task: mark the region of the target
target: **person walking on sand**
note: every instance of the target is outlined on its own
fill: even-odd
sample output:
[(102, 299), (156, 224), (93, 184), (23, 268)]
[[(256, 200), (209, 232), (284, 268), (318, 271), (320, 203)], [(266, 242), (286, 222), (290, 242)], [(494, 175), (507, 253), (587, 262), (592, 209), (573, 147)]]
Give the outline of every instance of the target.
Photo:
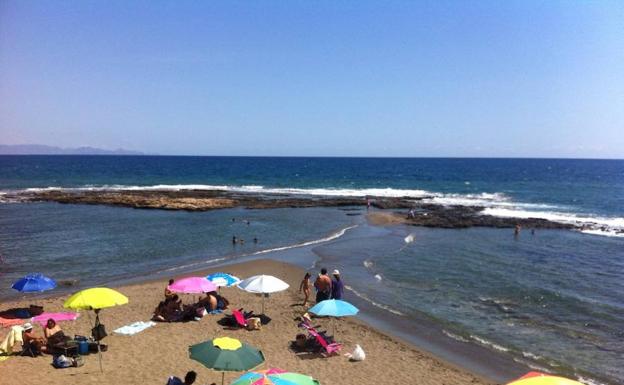
[(303, 292), (305, 296), (302, 306), (306, 306), (308, 301), (311, 290), (310, 287), (310, 280), (311, 274), (307, 271), (300, 285), (299, 292)]
[(344, 285), (341, 279), (339, 270), (335, 269), (332, 273), (332, 274), (334, 278), (332, 281), (332, 288), (331, 293), (332, 291), (331, 297), (332, 299), (341, 300), (343, 296), (344, 290)]
[(316, 302), (318, 303), (324, 300), (329, 299), (331, 295), (332, 283), (331, 278), (327, 274), (327, 269), (322, 267), (321, 272), (315, 280), (314, 285), (317, 291), (316, 296)]

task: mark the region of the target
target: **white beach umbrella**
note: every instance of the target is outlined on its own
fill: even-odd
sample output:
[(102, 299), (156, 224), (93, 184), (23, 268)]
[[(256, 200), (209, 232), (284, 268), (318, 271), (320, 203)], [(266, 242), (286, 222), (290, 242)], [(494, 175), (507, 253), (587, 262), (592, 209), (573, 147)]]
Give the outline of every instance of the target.
[(267, 275), (256, 275), (241, 281), (238, 285), (239, 288), (248, 292), (262, 294), (263, 299), (262, 306), (262, 313), (264, 313), (264, 294), (272, 293), (286, 290), (289, 286), (287, 283), (273, 276)]

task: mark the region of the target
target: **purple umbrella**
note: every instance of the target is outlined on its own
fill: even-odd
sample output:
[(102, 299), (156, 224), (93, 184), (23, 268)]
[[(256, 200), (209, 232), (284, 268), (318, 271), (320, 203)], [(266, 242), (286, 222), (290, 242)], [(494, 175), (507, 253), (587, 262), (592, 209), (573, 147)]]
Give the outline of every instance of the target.
[(183, 293), (188, 294), (196, 294), (208, 292), (215, 291), (217, 290), (217, 286), (213, 283), (204, 277), (188, 277), (177, 280), (172, 284), (168, 286), (169, 290), (173, 292)]

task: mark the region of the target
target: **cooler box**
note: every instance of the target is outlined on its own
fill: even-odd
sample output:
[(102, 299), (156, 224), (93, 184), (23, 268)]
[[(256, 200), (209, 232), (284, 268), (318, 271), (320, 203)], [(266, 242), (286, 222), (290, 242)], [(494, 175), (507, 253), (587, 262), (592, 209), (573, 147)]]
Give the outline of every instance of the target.
[(85, 355), (89, 353), (89, 345), (88, 341), (78, 341), (78, 354), (81, 355)]

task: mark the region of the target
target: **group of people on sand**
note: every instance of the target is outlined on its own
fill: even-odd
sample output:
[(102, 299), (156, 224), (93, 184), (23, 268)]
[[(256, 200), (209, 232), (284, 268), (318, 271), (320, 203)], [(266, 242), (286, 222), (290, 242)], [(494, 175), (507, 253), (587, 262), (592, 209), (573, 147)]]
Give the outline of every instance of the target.
[(43, 337), (37, 336), (34, 332), (33, 325), (30, 323), (25, 323), (22, 328), (22, 355), (34, 357), (41, 355), (43, 353), (48, 353), (52, 354), (55, 348), (64, 343), (70, 338), (64, 335), (64, 333), (54, 319), (50, 318), (43, 329)]
[[(314, 281), (313, 285), (316, 291), (316, 304), (324, 300), (333, 299), (342, 299), (344, 292), (344, 285), (339, 270), (335, 269), (332, 273), (332, 277), (329, 276), (326, 268), (322, 268)], [(305, 297), (304, 298), (303, 307), (307, 306), (311, 292), (311, 284), (310, 282), (311, 274), (307, 271), (300, 285), (299, 291), (303, 293)]]
[(222, 296), (216, 291), (206, 292), (204, 297), (194, 304), (183, 304), (179, 296), (169, 289), (169, 285), (173, 284), (174, 280), (170, 278), (168, 286), (164, 289), (164, 300), (160, 302), (154, 311), (152, 320), (164, 322), (180, 322), (193, 320), (197, 320), (209, 313), (219, 312), (227, 309), (229, 302), (226, 298)]

